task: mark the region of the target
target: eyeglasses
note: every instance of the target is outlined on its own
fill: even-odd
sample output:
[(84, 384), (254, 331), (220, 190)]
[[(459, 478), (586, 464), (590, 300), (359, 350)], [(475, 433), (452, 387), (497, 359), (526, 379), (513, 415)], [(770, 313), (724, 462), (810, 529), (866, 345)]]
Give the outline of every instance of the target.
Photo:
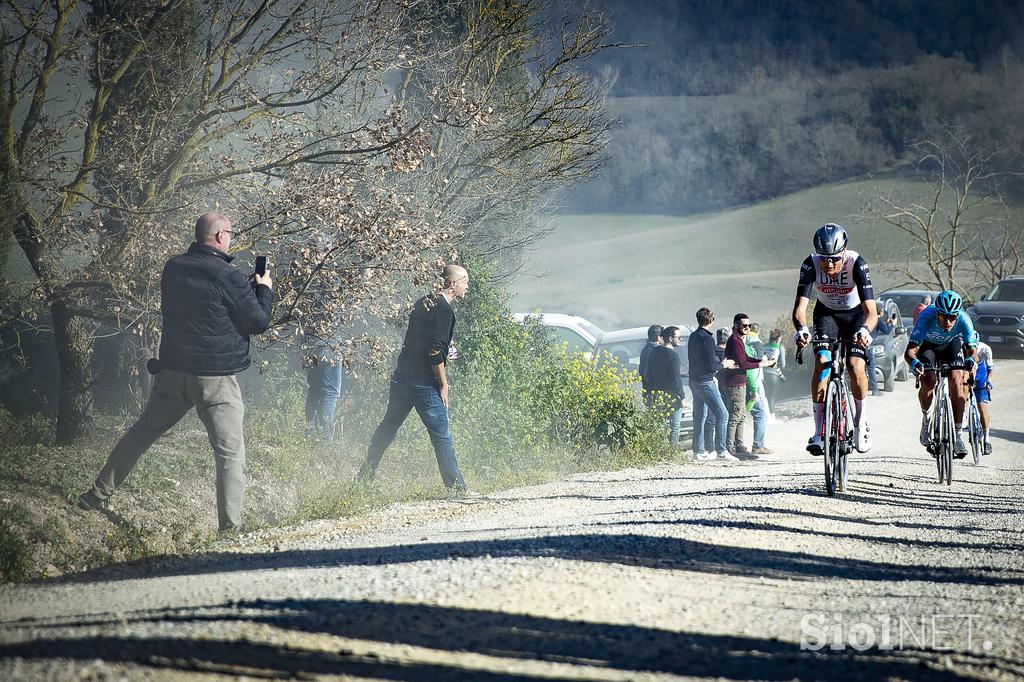
[(940, 320), (947, 321), (954, 321), (957, 317), (957, 315), (950, 315), (942, 313), (937, 313)]
[(817, 255), (818, 260), (821, 262), (826, 262), (831, 264), (839, 262), (843, 259), (843, 255), (829, 256)]
[(741, 329), (749, 329), (751, 326), (750, 322), (746, 324), (741, 324), (737, 326)]

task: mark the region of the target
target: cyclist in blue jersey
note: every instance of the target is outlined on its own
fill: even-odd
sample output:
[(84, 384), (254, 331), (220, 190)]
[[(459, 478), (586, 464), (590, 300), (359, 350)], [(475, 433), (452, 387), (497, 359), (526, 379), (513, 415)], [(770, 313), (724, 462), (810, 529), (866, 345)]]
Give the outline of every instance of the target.
[[(905, 356), (910, 367), (920, 378), (919, 401), (922, 411), (920, 443), (927, 447), (930, 442), (930, 410), (937, 378), (935, 373), (924, 373), (925, 364), (932, 366), (942, 364), (963, 365), (969, 372), (974, 364), (973, 355), (978, 342), (978, 336), (970, 319), (963, 310), (963, 299), (954, 291), (946, 290), (939, 294), (932, 305), (925, 308), (919, 315), (910, 336)], [(956, 457), (962, 459), (967, 455), (967, 448), (962, 438), (967, 391), (963, 369), (954, 369), (948, 374), (948, 385), (957, 431), (955, 450)]]

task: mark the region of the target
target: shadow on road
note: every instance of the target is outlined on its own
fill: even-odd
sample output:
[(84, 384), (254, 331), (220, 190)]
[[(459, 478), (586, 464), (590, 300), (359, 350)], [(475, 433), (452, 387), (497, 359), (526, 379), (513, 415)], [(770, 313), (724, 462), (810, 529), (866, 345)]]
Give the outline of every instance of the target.
[[(423, 605), (335, 600), (258, 600), (215, 606), (217, 613), (173, 610), (130, 615), (129, 623), (172, 623), (179, 632), (190, 633), (192, 625), (241, 621), (295, 632), (410, 645), (429, 649), (616, 669), (732, 679), (914, 679), (945, 680), (962, 679), (955, 671), (943, 669), (935, 654), (917, 650), (856, 652), (852, 649), (812, 651), (801, 650), (798, 644), (768, 639), (687, 633), (629, 625), (569, 621), (529, 615)], [(487, 671), (446, 665), (389, 661), (327, 646), (313, 650), (248, 641), (96, 636), (81, 639), (40, 638), (27, 643), (0, 645), (0, 658), (69, 658), (84, 661), (99, 659), (193, 672), (214, 672), (271, 677), (292, 677), (311, 674), (353, 675), (398, 680), (509, 682), (561, 678), (498, 671), (491, 662)], [(115, 625), (121, 621), (112, 617), (88, 625)], [(962, 653), (963, 661), (979, 665), (983, 660)]]
[(940, 583), (968, 583), (993, 585), (1024, 584), (1024, 572), (995, 567), (898, 564), (783, 550), (720, 545), (673, 537), (659, 537), (637, 534), (574, 534), (478, 541), (445, 542), (354, 548), (295, 550), (273, 553), (209, 553), (197, 556), (142, 561), (126, 571), (124, 566), (69, 576), (57, 580), (70, 583), (114, 581), (127, 578), (211, 574), (230, 572), (315, 567), (388, 565), (459, 558), (513, 557), (542, 557), (724, 575), (800, 580), (828, 577), (873, 581), (892, 581), (897, 575), (901, 580)]
[(1018, 443), (1024, 443), (1024, 433), (1016, 431), (1012, 431), (1004, 429), (992, 428), (990, 430), (990, 435), (994, 437), (999, 438)]

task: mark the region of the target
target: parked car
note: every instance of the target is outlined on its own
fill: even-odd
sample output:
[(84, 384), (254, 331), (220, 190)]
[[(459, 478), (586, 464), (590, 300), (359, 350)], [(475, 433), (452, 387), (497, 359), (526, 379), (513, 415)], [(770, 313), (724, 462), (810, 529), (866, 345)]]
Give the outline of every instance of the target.
[(593, 353), (595, 347), (604, 333), (599, 327), (583, 317), (568, 314), (554, 313), (516, 313), (512, 316), (521, 323), (527, 316), (539, 318), (540, 324), (550, 329), (553, 342), (566, 344), (567, 352), (572, 353), (576, 352)]
[(881, 293), (876, 296), (876, 301), (887, 299), (892, 300), (897, 306), (900, 312), (902, 325), (909, 330), (913, 328), (913, 317), (916, 310), (921, 301), (924, 296), (930, 296), (933, 301), (939, 292), (927, 290), (893, 289)]
[[(599, 362), (614, 362), (636, 373), (634, 389), (639, 395), (641, 389), (639, 374), (639, 359), (640, 353), (647, 341), (647, 327), (635, 327), (626, 329), (605, 332), (595, 347), (595, 354)], [(695, 328), (691, 325), (678, 324), (685, 341), (675, 349), (681, 360), (681, 374), (686, 395), (683, 402), (684, 415), (681, 425), (681, 438), (689, 438), (692, 434), (692, 412), (689, 406), (688, 375), (688, 362), (687, 345), (689, 336)]]
[(874, 358), (875, 362), (876, 381), (887, 391), (893, 391), (897, 380), (906, 381), (909, 377), (909, 370), (904, 355), (909, 340), (908, 329), (901, 321), (902, 311), (894, 300), (889, 298), (875, 299), (880, 320), (888, 320), (895, 314), (897, 322), (890, 334), (878, 333), (877, 329), (873, 336), (872, 344), (868, 350)]
[(1015, 275), (1002, 279), (980, 300), (967, 310), (981, 339), (994, 348), (1000, 347), (1008, 351), (1019, 352), (1024, 351), (1024, 275)]
[[(600, 361), (606, 361), (610, 358), (616, 361), (622, 366), (637, 372), (639, 371), (639, 359), (640, 353), (647, 341), (647, 333), (648, 327), (636, 327), (605, 332), (595, 347), (595, 353)], [(681, 374), (685, 380), (688, 375), (688, 362), (687, 347), (688, 337), (694, 328), (690, 325), (681, 324), (677, 325), (684, 336), (683, 344), (675, 348), (681, 359)]]

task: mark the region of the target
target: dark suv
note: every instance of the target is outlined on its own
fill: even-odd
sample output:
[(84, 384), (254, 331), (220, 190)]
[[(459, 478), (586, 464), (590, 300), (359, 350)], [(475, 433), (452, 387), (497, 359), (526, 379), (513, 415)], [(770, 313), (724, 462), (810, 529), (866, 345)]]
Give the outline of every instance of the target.
[(1001, 280), (980, 300), (968, 310), (977, 331), (982, 340), (994, 348), (998, 347), (1019, 352), (1024, 350), (1024, 275), (1014, 275)]

